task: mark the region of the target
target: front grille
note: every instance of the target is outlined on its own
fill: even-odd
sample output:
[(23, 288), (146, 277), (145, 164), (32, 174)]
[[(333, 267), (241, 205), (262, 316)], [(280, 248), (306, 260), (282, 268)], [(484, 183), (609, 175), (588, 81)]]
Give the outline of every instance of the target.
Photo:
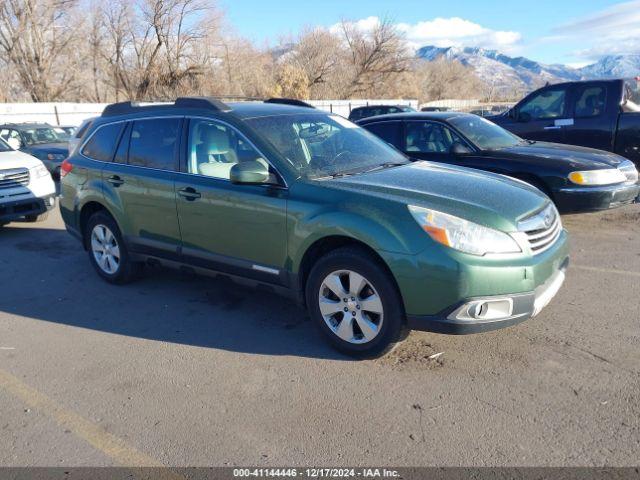
[(638, 172), (635, 166), (629, 162), (630, 163), (619, 167), (619, 170), (623, 172), (626, 178), (627, 183), (638, 183)]
[(17, 168), (19, 169), (0, 170), (0, 189), (6, 189), (13, 188), (21, 186), (26, 186), (29, 184), (30, 178), (29, 170), (25, 168)]
[(538, 254), (550, 248), (560, 236), (562, 229), (562, 225), (560, 217), (555, 207), (551, 204), (542, 211), (525, 220), (520, 223), (520, 230), (525, 233), (529, 246), (533, 254)]

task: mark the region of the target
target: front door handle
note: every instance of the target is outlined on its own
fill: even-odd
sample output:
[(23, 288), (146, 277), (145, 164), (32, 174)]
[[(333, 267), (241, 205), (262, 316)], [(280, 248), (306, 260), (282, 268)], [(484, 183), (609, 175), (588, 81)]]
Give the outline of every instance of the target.
[(191, 187), (187, 187), (178, 191), (178, 195), (179, 195), (184, 198), (188, 201), (193, 201), (199, 198), (201, 198), (201, 194)]
[(124, 183), (124, 180), (120, 177), (117, 175), (113, 175), (109, 177), (108, 176), (107, 181), (110, 183), (115, 187), (118, 187)]
[(555, 126), (547, 126), (543, 127), (545, 131), (546, 130), (557, 130), (562, 128), (561, 126), (557, 126), (553, 125)]

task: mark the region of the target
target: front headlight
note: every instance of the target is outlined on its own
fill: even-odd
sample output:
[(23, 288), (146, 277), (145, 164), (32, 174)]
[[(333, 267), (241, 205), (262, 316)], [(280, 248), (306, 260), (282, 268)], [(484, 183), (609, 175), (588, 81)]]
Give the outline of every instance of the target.
[(31, 176), (34, 178), (40, 178), (44, 177), (49, 176), (49, 173), (47, 169), (44, 165), (39, 165), (31, 169)]
[(47, 153), (47, 159), (51, 161), (62, 161), (67, 157), (63, 154)]
[(509, 234), (480, 225), (461, 218), (434, 210), (416, 206), (408, 205), (409, 210), (417, 222), (429, 235), (432, 239), (444, 245), (466, 253), (477, 255), (484, 255), (488, 253), (517, 253), (522, 251), (517, 243)]
[(626, 181), (626, 175), (618, 169), (603, 169), (599, 170), (577, 171), (569, 173), (568, 179), (575, 184), (588, 186), (593, 185), (607, 185), (624, 182)]

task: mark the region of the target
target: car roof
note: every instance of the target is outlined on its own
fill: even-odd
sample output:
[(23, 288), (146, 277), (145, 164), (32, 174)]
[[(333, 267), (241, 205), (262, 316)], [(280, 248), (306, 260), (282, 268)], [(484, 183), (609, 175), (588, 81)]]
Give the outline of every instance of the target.
[(451, 119), (473, 115), (468, 113), (447, 111), (448, 112), (413, 112), (397, 113), (368, 117), (358, 121), (357, 123), (361, 124), (372, 123), (380, 121), (399, 120), (433, 120), (447, 122)]
[(257, 101), (239, 102), (226, 103), (231, 109), (228, 113), (242, 119), (282, 115), (320, 113), (327, 114), (330, 112), (302, 106), (261, 102)]
[(371, 109), (380, 108), (403, 108), (407, 107), (412, 108), (410, 105), (394, 104), (379, 104), (375, 105), (370, 105), (364, 106), (354, 107), (351, 111)]
[(146, 103), (124, 102), (107, 106), (101, 116), (92, 119), (97, 126), (114, 121), (123, 121), (152, 116), (164, 116), (194, 114), (222, 118), (226, 116), (240, 120), (244, 120), (252, 118), (296, 114), (312, 114), (325, 115), (330, 113), (316, 108), (301, 101), (288, 99), (271, 99), (264, 101), (243, 101), (223, 103), (212, 97), (185, 97), (177, 99), (174, 103)]

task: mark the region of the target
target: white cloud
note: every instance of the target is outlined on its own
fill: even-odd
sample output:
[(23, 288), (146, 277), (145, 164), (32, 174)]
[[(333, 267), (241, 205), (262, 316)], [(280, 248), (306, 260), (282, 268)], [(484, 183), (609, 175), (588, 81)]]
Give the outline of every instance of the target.
[[(415, 49), (428, 45), (434, 45), (440, 47), (456, 46), (460, 47), (469, 46), (497, 49), (503, 52), (513, 51), (518, 45), (522, 38), (521, 33), (513, 31), (502, 31), (489, 29), (471, 21), (459, 17), (443, 18), (439, 17), (431, 20), (421, 21), (414, 23), (399, 23), (395, 25), (405, 36), (410, 46)], [(350, 23), (354, 26), (365, 31), (380, 23), (380, 18), (372, 16)], [(331, 31), (336, 32), (340, 30), (340, 23), (329, 27)]]
[(575, 52), (578, 56), (595, 60), (603, 55), (633, 53), (640, 53), (640, 0), (633, 0), (626, 2), (620, 3), (604, 9), (585, 17), (579, 18), (554, 28), (555, 33), (578, 40), (583, 40), (588, 44), (596, 39), (597, 45)]

